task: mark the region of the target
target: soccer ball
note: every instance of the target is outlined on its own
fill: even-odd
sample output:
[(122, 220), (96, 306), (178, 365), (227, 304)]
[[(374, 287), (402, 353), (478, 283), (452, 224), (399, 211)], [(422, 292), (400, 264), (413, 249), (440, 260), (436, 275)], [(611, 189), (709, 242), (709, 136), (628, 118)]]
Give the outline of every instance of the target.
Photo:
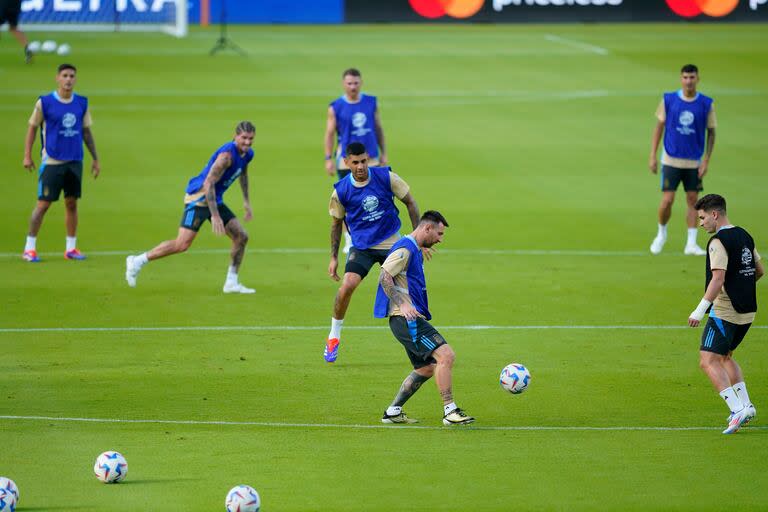
[(259, 512), (260, 508), (260, 498), (258, 492), (248, 485), (238, 485), (230, 490), (226, 497), (225, 504), (227, 512)]
[(31, 52), (36, 53), (40, 51), (41, 49), (41, 42), (36, 40), (35, 40), (28, 42), (28, 48)]
[(98, 456), (94, 465), (94, 472), (97, 479), (104, 483), (118, 483), (126, 478), (128, 470), (127, 460), (121, 454), (115, 451), (107, 451)]
[(41, 48), (42, 52), (47, 53), (51, 53), (55, 51), (57, 47), (57, 43), (55, 41), (51, 40), (46, 40), (41, 44)]
[[(19, 491), (17, 486), (14, 481), (8, 478), (4, 477), (0, 477), (0, 492), (5, 491), (13, 495), (17, 504), (19, 501)], [(0, 511), (4, 510), (0, 505)]]
[(57, 54), (61, 56), (65, 56), (69, 54), (71, 50), (71, 48), (69, 44), (63, 43), (56, 49)]
[(10, 490), (6, 489), (0, 489), (0, 512), (15, 512), (16, 508), (17, 500), (15, 495)]
[(519, 394), (526, 390), (531, 380), (531, 376), (527, 368), (521, 364), (515, 363), (511, 363), (504, 368), (500, 375), (500, 383), (501, 387), (513, 394)]

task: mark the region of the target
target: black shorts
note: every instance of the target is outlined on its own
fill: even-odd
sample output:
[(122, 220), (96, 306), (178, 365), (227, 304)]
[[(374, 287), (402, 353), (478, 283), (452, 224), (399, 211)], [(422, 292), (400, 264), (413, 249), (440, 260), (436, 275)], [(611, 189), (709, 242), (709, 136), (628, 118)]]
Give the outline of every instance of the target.
[(714, 317), (710, 316), (706, 324), (702, 334), (700, 350), (725, 355), (736, 349), (744, 338), (752, 323), (746, 324), (736, 324)]
[(345, 272), (357, 273), (361, 278), (365, 278), (374, 264), (374, 263), (383, 264), (389, 254), (389, 250), (383, 249), (367, 249), (363, 250), (352, 247), (349, 252), (345, 266)]
[[(210, 209), (207, 205), (203, 206), (192, 204), (187, 204), (185, 208), (180, 225), (181, 227), (198, 232), (203, 223), (211, 217)], [(222, 220), (225, 227), (230, 221), (236, 217), (234, 213), (223, 203), (218, 204), (218, 211)]]
[(7, 22), (11, 28), (17, 27), (21, 8), (21, 0), (0, 0), (0, 26)]
[(436, 360), (432, 357), (432, 353), (440, 346), (447, 343), (440, 333), (427, 321), (422, 318), (418, 318), (414, 321), (408, 321), (404, 316), (390, 316), (389, 321), (390, 329), (394, 335), (403, 346), (415, 370), (436, 363)]
[(662, 191), (676, 191), (682, 180), (684, 190), (701, 192), (703, 189), (703, 181), (698, 175), (698, 169), (682, 169), (666, 165), (662, 165), (661, 180), (661, 185)]
[(38, 199), (46, 201), (53, 202), (58, 200), (62, 190), (65, 198), (70, 197), (81, 198), (81, 192), (82, 170), (83, 168), (82, 161), (72, 161), (59, 164), (42, 164), (39, 171), (38, 190)]

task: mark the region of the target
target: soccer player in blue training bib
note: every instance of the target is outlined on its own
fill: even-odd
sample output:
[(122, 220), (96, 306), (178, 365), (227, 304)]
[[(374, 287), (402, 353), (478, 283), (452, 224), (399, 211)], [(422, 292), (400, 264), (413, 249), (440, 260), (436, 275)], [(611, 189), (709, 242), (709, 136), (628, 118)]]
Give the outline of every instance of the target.
[(661, 180), (662, 197), (658, 211), (658, 232), (650, 247), (651, 253), (655, 255), (661, 252), (667, 240), (667, 225), (670, 218), (676, 191), (681, 181), (686, 194), (687, 208), (686, 218), (687, 224), (687, 240), (684, 250), (685, 255), (704, 255), (706, 251), (697, 245), (697, 214), (694, 206), (703, 187), (703, 178), (707, 172), (715, 141), (716, 120), (713, 99), (698, 92), (697, 87), (699, 80), (698, 68), (691, 63), (681, 68), (681, 81), (682, 87), (679, 91), (665, 93), (656, 110), (657, 122), (652, 137), (649, 167), (653, 174), (658, 173), (657, 150), (663, 134), (663, 146)]
[(346, 149), (346, 162), (352, 172), (337, 182), (334, 186), (329, 205), (329, 212), (332, 217), (331, 234), (331, 257), (327, 273), (333, 280), (338, 281), (338, 255), (343, 223), (347, 225), (352, 238), (353, 245), (347, 258), (343, 279), (335, 299), (331, 327), (324, 350), (325, 361), (331, 363), (337, 360), (342, 325), (353, 293), (375, 263), (381, 264), (385, 259), (389, 250), (400, 237), (399, 231), (401, 224), (394, 198), (404, 202), (414, 229), (419, 223), (419, 208), (409, 190), (409, 185), (388, 167), (369, 167), (367, 149), (362, 143), (353, 142)]
[(725, 198), (716, 194), (707, 194), (695, 204), (701, 227), (712, 235), (707, 246), (705, 294), (696, 308), (688, 317), (689, 327), (697, 327), (708, 310), (709, 317), (701, 337), (700, 354), (700, 366), (729, 408), (730, 414), (724, 434), (732, 434), (756, 416), (756, 410), (749, 397), (741, 368), (733, 358), (733, 353), (743, 340), (754, 320), (757, 308), (756, 283), (765, 273), (761, 258), (749, 233), (742, 228), (731, 224), (727, 216)]
[[(345, 160), (347, 146), (353, 142), (361, 142), (368, 150), (369, 166), (386, 166), (388, 161), (385, 149), (385, 139), (376, 96), (361, 93), (362, 79), (359, 69), (351, 68), (344, 71), (342, 75), (342, 84), (345, 94), (330, 103), (327, 113), (327, 121), (324, 139), (325, 161), (325, 169), (329, 176), (337, 175), (340, 180), (351, 172)], [(346, 231), (343, 251), (346, 255), (351, 247), (351, 238)]]
[(456, 355), (443, 337), (429, 322), (431, 315), (429, 311), (427, 291), (423, 266), (422, 249), (431, 247), (442, 242), (448, 223), (443, 215), (436, 211), (426, 211), (415, 230), (395, 243), (382, 265), (374, 309), (374, 317), (379, 318), (389, 317), (389, 326), (396, 339), (402, 344), (409, 358), (414, 370), (406, 377), (392, 403), (385, 411), (381, 421), (390, 424), (404, 424), (418, 422), (405, 414), (402, 408), (406, 401), (434, 374), (437, 387), (443, 402), (443, 424), (447, 426), (471, 424), (475, 419), (459, 409), (454, 401), (452, 387), (452, 369)]
[(56, 77), (57, 90), (48, 95), (40, 96), (35, 105), (33, 113), (29, 120), (25, 143), (23, 166), (31, 172), (35, 167), (32, 150), (38, 128), (42, 126), (41, 164), (38, 173), (38, 200), (31, 217), (23, 257), (28, 262), (39, 262), (36, 246), (37, 236), (45, 215), (52, 203), (58, 200), (63, 189), (65, 204), (66, 243), (64, 258), (71, 260), (82, 260), (86, 257), (77, 249), (76, 234), (78, 223), (77, 201), (81, 196), (81, 189), (84, 142), (92, 157), (91, 173), (95, 179), (100, 175), (100, 167), (91, 127), (92, 121), (87, 98), (74, 93), (76, 78), (76, 67), (70, 64), (60, 64)]
[(223, 289), (224, 293), (252, 294), (256, 291), (239, 283), (238, 273), (248, 240), (248, 234), (232, 212), (223, 201), (223, 195), (235, 180), (239, 180), (244, 202), (244, 221), (252, 220), (252, 209), (249, 201), (248, 180), (248, 166), (254, 155), (252, 145), (255, 134), (255, 127), (250, 121), (243, 121), (236, 126), (234, 140), (226, 143), (215, 151), (202, 171), (196, 176), (190, 179), (186, 190), (184, 210), (176, 239), (164, 241), (150, 251), (137, 255), (127, 257), (125, 278), (129, 286), (135, 287), (139, 271), (150, 261), (186, 251), (192, 244), (201, 226), (206, 220), (210, 220), (215, 235), (226, 234), (232, 241), (231, 260)]

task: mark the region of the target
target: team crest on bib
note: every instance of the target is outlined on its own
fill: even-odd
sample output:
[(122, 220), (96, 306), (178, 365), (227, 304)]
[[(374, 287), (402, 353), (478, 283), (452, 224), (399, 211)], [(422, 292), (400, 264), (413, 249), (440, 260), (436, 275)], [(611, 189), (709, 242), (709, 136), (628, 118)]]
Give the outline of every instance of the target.
[(679, 120), (680, 124), (684, 126), (690, 126), (694, 121), (694, 114), (691, 112), (686, 110), (680, 113)]
[(746, 247), (745, 246), (742, 250), (741, 261), (744, 266), (747, 266), (751, 264), (753, 260), (753, 256), (751, 251)]
[(356, 112), (352, 117), (352, 123), (354, 127), (359, 129), (364, 127), (367, 121), (367, 116), (362, 112)]
[(378, 197), (370, 195), (364, 198), (362, 202), (362, 206), (365, 211), (369, 213), (373, 212), (378, 208), (379, 202)]
[(71, 128), (76, 125), (76, 120), (77, 120), (75, 115), (71, 113), (65, 113), (62, 119), (62, 125), (67, 129)]

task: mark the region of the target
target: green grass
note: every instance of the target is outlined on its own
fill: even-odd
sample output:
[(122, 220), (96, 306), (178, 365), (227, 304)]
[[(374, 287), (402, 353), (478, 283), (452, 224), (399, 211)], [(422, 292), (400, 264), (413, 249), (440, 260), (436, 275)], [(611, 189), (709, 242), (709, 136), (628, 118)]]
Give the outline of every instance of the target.
[[(78, 91), (90, 97), (103, 173), (98, 180), (85, 179), (79, 240), (87, 262), (64, 262), (63, 205), (51, 208), (38, 240), (45, 262), (32, 266), (19, 259), (37, 183), (21, 166), (24, 132), (36, 96), (52, 89), (57, 57), (42, 55), (26, 67), (12, 39), (0, 40), (0, 146), (6, 189), (0, 238), (0, 473), (21, 486), (21, 510), (222, 510), (226, 490), (241, 482), (258, 488), (266, 511), (352, 510), (496, 510), (512, 506), (538, 510), (678, 510), (765, 509), (768, 492), (764, 395), (768, 385), (768, 335), (761, 314), (738, 354), (760, 417), (736, 436), (721, 436), (727, 409), (697, 367), (698, 331), (681, 327), (703, 291), (703, 259), (682, 256), (684, 204), (675, 204), (667, 248), (659, 258), (645, 254), (655, 233), (658, 181), (646, 168), (653, 113), (663, 91), (676, 89), (680, 65), (693, 61), (701, 68), (701, 91), (714, 96), (720, 128), (705, 190), (726, 195), (732, 220), (748, 229), (767, 253), (765, 125), (768, 108), (768, 33), (763, 25), (622, 25), (238, 27), (230, 35), (250, 56), (206, 55), (218, 32), (196, 29), (183, 41), (159, 35), (65, 34), (51, 36), (70, 43), (79, 73)], [(331, 182), (322, 169), (322, 135), (327, 103), (340, 93), (340, 71), (352, 65), (362, 68), (367, 91), (378, 95), (393, 168), (407, 180), (422, 209), (441, 209), (452, 225), (427, 271), (434, 322), (458, 353), (454, 385), (458, 403), (478, 418), (477, 428), (454, 431), (440, 427), (441, 407), (430, 382), (405, 407), (421, 428), (384, 428), (377, 421), (409, 369), (405, 356), (383, 323), (371, 317), (375, 278), (364, 281), (348, 313), (339, 361), (330, 367), (320, 357), (336, 285), (326, 277), (329, 218), (326, 212)], [(204, 227), (191, 252), (153, 263), (143, 270), (136, 290), (123, 284), (124, 256), (176, 235), (184, 186), (243, 118), (258, 126), (250, 184), (256, 219), (247, 225), (252, 240), (240, 276), (259, 293), (235, 297), (221, 295), (229, 245)], [(95, 456), (108, 449), (121, 450), (131, 466), (125, 485), (101, 486), (90, 473)], [(497, 384), (498, 371), (511, 361), (526, 363), (533, 375), (532, 387), (521, 396), (506, 395)], [(63, 418), (148, 420), (144, 423), (67, 421)], [(236, 185), (225, 198), (239, 215), (242, 211)], [(605, 56), (568, 41), (607, 49)], [(757, 300), (768, 299), (762, 282)]]

